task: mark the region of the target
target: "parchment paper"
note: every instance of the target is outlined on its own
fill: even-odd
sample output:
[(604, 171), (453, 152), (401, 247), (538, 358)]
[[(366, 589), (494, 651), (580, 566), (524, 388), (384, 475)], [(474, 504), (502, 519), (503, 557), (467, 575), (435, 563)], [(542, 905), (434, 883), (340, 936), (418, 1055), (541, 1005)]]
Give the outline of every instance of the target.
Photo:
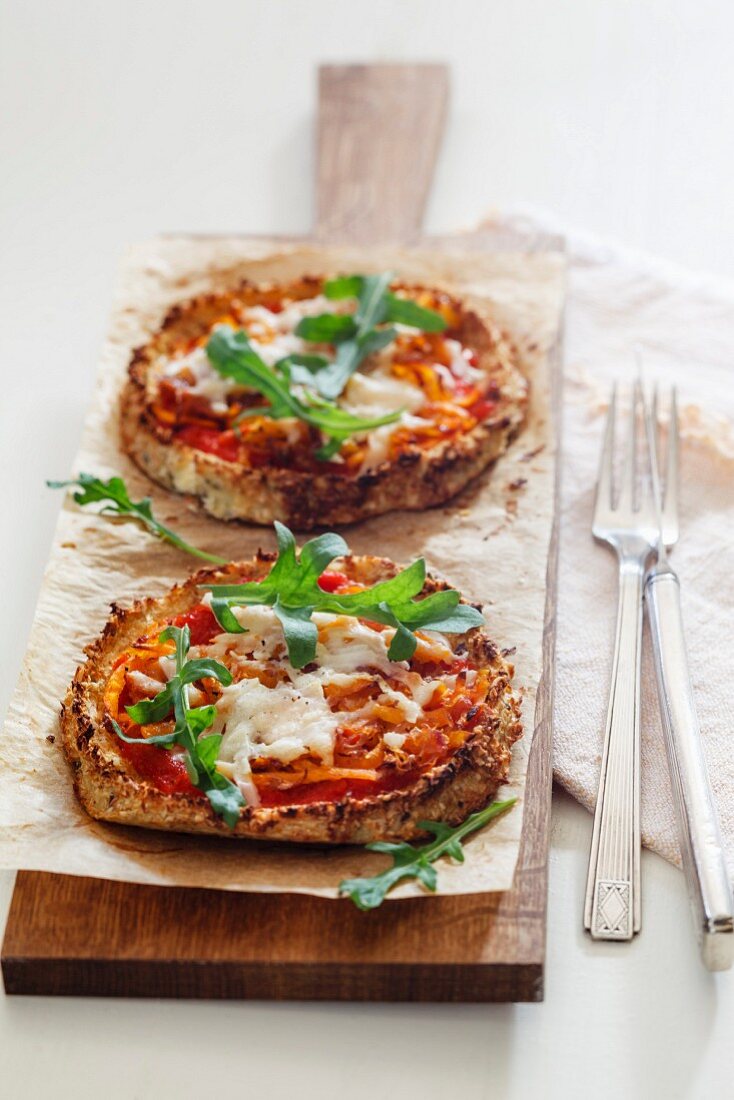
[[(167, 238), (132, 247), (124, 262), (110, 329), (75, 471), (124, 475), (134, 499), (151, 494), (156, 515), (196, 544), (226, 557), (247, 558), (260, 546), (274, 546), (270, 529), (223, 524), (206, 516), (197, 505), (155, 487), (118, 450), (117, 401), (131, 349), (145, 340), (172, 302), (240, 279), (288, 279), (303, 273), (388, 269), (407, 279), (446, 285), (498, 319), (514, 336), (533, 389), (529, 422), (506, 456), (448, 506), (421, 513), (395, 513), (346, 529), (347, 542), (356, 553), (376, 552), (406, 563), (419, 555), (471, 597), (485, 603), (490, 634), (501, 647), (515, 647), (516, 682), (523, 695), (524, 738), (515, 746), (510, 783), (499, 796), (517, 795), (513, 810), (467, 843), (465, 864), (441, 863), (439, 892), (457, 894), (508, 889), (512, 882), (522, 824), (524, 786), (540, 670), (547, 557), (552, 524), (555, 459), (549, 415), (548, 354), (557, 336), (564, 284), (564, 260), (560, 254), (480, 254), (313, 248), (259, 240)], [(58, 739), (58, 706), (86, 645), (102, 630), (112, 599), (124, 604), (138, 596), (161, 593), (196, 568), (196, 561), (153, 539), (132, 523), (114, 523), (78, 508), (69, 497), (61, 512), (25, 659), (0, 746), (0, 865), (144, 883), (252, 891), (288, 891), (334, 897), (341, 878), (377, 872), (386, 858), (354, 848), (323, 849), (162, 833), (94, 822), (78, 805)], [(408, 883), (391, 894), (392, 898), (425, 893)]]

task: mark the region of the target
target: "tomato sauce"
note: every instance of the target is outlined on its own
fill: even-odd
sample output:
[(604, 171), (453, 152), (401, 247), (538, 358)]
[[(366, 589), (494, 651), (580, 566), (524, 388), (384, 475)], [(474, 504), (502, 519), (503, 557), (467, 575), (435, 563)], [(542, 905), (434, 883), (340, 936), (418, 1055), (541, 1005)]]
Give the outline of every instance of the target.
[(142, 737), (140, 744), (131, 744), (120, 739), (118, 743), (121, 755), (130, 761), (140, 776), (149, 781), (164, 793), (183, 793), (199, 797), (203, 797), (203, 792), (194, 787), (188, 776), (183, 756), (154, 745), (146, 746)]
[(232, 430), (222, 431), (216, 428), (197, 425), (187, 425), (177, 432), (176, 438), (182, 442), (196, 449), (230, 462), (236, 462), (240, 455), (240, 441)]
[(206, 645), (216, 636), (222, 632), (222, 628), (209, 608), (204, 605), (198, 605), (191, 610), (178, 616), (173, 620), (173, 624), (181, 628), (189, 626), (191, 645), (196, 646)]
[(298, 785), (285, 789), (265, 787), (259, 789), (261, 805), (265, 807), (277, 807), (293, 805), (303, 805), (320, 802), (338, 802), (347, 797), (360, 798), (369, 798), (388, 791), (409, 786), (419, 777), (419, 770), (409, 773), (392, 772), (376, 781), (353, 779), (328, 780)]
[(485, 420), (497, 409), (497, 401), (490, 398), (481, 398), (467, 409), (473, 417), (480, 422)]

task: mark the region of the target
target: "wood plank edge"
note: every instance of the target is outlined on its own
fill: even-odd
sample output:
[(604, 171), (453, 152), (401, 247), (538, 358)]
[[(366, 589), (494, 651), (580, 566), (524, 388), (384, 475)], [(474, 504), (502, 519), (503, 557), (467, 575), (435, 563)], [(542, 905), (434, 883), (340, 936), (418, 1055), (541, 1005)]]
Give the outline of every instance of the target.
[(7, 996), (81, 996), (231, 1000), (391, 1002), (400, 1003), (470, 1003), (539, 1002), (543, 1000), (543, 963), (470, 965), (418, 964), (290, 963), (283, 967), (268, 962), (254, 963), (135, 959), (66, 959), (34, 957), (4, 957), (1, 969)]
[(555, 448), (554, 493), (554, 513), (549, 544), (546, 573), (546, 600), (544, 616), (542, 669), (536, 709), (541, 708), (541, 717), (535, 732), (528, 769), (528, 779), (533, 774), (536, 764), (541, 774), (547, 759), (548, 773), (538, 785), (536, 796), (540, 806), (539, 816), (544, 845), (542, 866), (525, 865), (525, 846), (527, 842), (527, 823), (523, 822), (523, 836), (521, 854), (516, 873), (516, 881), (535, 872), (541, 880), (543, 906), (536, 919), (541, 929), (541, 939), (537, 962), (540, 976), (537, 1001), (544, 1000), (549, 878), (548, 869), (551, 829), (553, 773), (553, 729), (555, 694), (556, 648), (556, 610), (558, 590), (562, 464), (562, 436), (564, 379), (563, 364), (565, 308), (560, 312), (556, 337), (548, 353), (548, 360), (551, 373), (551, 407)]

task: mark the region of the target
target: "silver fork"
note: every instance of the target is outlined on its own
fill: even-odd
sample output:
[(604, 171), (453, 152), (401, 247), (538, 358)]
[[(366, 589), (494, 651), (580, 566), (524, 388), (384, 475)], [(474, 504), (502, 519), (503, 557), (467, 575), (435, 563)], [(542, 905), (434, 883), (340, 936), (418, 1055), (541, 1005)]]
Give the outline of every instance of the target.
[(657, 538), (656, 513), (647, 478), (642, 482), (638, 476), (638, 423), (642, 395), (639, 383), (634, 386), (628, 439), (619, 491), (615, 492), (614, 464), (617, 394), (613, 388), (603, 445), (592, 530), (595, 538), (612, 546), (619, 560), (619, 592), (616, 636), (602, 765), (594, 819), (583, 923), (594, 939), (630, 940), (640, 929), (640, 674), (643, 587), (646, 566)]
[(679, 437), (676, 394), (672, 389), (664, 491), (660, 483), (658, 393), (655, 386), (651, 410), (644, 410), (658, 530), (657, 560), (649, 571), (645, 587), (645, 598), (654, 652), (661, 714), (678, 825), (682, 861), (704, 963), (711, 971), (730, 968), (734, 951), (734, 925), (733, 902), (716, 809), (707, 774), (689, 670), (682, 622), (679, 578), (667, 561), (667, 552), (678, 540), (678, 459)]

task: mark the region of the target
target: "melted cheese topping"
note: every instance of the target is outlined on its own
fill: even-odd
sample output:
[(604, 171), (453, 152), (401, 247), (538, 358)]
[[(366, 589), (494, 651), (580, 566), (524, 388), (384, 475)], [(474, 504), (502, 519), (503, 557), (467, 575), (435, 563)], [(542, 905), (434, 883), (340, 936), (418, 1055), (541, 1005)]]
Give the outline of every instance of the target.
[(316, 654), (317, 663), (336, 672), (349, 673), (364, 670), (375, 670), (387, 676), (408, 668), (407, 662), (393, 662), (386, 656), (395, 631), (391, 628), (381, 631), (374, 630), (352, 617), (316, 612), (312, 617), (320, 631)]
[(419, 387), (410, 382), (396, 378), (383, 370), (368, 374), (357, 372), (351, 377), (339, 402), (343, 408), (355, 415), (362, 417), (377, 417), (400, 410), (415, 412), (426, 402), (425, 394)]
[[(192, 647), (191, 657), (207, 656), (226, 661), (236, 678), (238, 667), (271, 668), (275, 662), (286, 678), (270, 688), (249, 675), (223, 689), (217, 701), (216, 731), (223, 734), (219, 762), (251, 802), (253, 788), (249, 761), (263, 757), (287, 764), (305, 755), (317, 756), (324, 765), (332, 764), (338, 727), (373, 717), (376, 707), (389, 706), (401, 713), (401, 720), (412, 725), (418, 723), (439, 682), (450, 688), (456, 685), (456, 675), (447, 674), (429, 681), (410, 669), (409, 663), (390, 661), (387, 653), (395, 631), (391, 628), (376, 630), (351, 617), (315, 612), (312, 617), (319, 634), (314, 665), (310, 671), (294, 670), (287, 661), (282, 626), (270, 606), (235, 607), (232, 611), (246, 633), (218, 635), (204, 647)], [(380, 693), (361, 707), (347, 711), (332, 710), (326, 695), (327, 688), (351, 689), (377, 682)], [(418, 640), (418, 651), (424, 660), (450, 660), (454, 655), (444, 635), (433, 632)], [(400, 749), (407, 735), (394, 731), (384, 734), (384, 742), (389, 748)]]
[(326, 699), (320, 678), (311, 674), (300, 674), (297, 683), (281, 683), (272, 688), (265, 686), (257, 679), (245, 679), (224, 689), (217, 703), (217, 722), (223, 724), (224, 732), (219, 759), (239, 765), (249, 772), (249, 758), (266, 756), (286, 764), (309, 752), (314, 753), (326, 764), (332, 763), (335, 737), (339, 723), (338, 716), (332, 712)]
[(355, 434), (354, 439), (367, 442), (367, 448), (360, 472), (364, 472), (378, 466), (388, 458), (391, 440), (397, 429), (414, 426), (423, 427), (424, 422), (412, 414), (426, 404), (426, 396), (421, 388), (410, 382), (396, 378), (382, 369), (369, 374), (358, 372), (351, 377), (338, 403), (348, 411), (361, 417), (379, 417), (400, 410), (405, 410), (400, 418), (393, 423), (362, 433)]
[(215, 412), (221, 413), (227, 410), (227, 397), (236, 388), (231, 379), (222, 377), (213, 367), (203, 347), (199, 347), (184, 356), (164, 361), (160, 369), (161, 376), (172, 377), (187, 369), (194, 379), (188, 391), (207, 400)]
[[(227, 654), (231, 654), (236, 661), (238, 657), (264, 662), (285, 654), (285, 644), (281, 625), (271, 607), (257, 605), (232, 608), (233, 614), (245, 633), (221, 633), (204, 647), (192, 647), (191, 653), (196, 656), (209, 656), (221, 661)], [(211, 603), (211, 593), (207, 593), (202, 602), (208, 607)]]

